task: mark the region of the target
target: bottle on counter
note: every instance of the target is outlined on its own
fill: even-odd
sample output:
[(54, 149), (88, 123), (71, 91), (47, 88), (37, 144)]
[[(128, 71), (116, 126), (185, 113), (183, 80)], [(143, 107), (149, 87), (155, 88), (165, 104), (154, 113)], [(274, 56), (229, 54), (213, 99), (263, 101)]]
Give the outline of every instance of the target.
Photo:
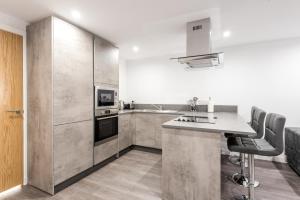
[(130, 104), (130, 109), (134, 109), (135, 107), (134, 106), (134, 102), (133, 100)]
[(120, 100), (119, 103), (119, 109), (122, 110), (124, 109), (124, 101)]
[(208, 108), (207, 112), (209, 113), (213, 113), (214, 111), (214, 103), (211, 98), (210, 96), (209, 99), (207, 107)]

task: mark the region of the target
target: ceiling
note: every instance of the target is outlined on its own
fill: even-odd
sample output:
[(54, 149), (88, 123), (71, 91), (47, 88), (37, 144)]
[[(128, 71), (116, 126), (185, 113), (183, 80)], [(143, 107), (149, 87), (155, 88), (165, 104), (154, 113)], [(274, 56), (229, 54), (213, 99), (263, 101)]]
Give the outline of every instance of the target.
[[(115, 43), (120, 49), (120, 54), (123, 59), (133, 59), (174, 54), (185, 54), (185, 28), (186, 22), (207, 17), (211, 17), (212, 21), (212, 42), (214, 48), (264, 41), (295, 37), (300, 37), (300, 28), (299, 24), (300, 14), (299, 10), (300, 6), (300, 0), (175, 0), (83, 0), (0, 0), (0, 12), (16, 17), (30, 23), (38, 20), (53, 14), (66, 19), (86, 29)], [(74, 19), (71, 14), (71, 10), (78, 10), (81, 15), (81, 19)], [(227, 38), (223, 38), (223, 32), (227, 30), (231, 31), (231, 36)], [(138, 46), (140, 50), (137, 54), (131, 50), (134, 45)]]

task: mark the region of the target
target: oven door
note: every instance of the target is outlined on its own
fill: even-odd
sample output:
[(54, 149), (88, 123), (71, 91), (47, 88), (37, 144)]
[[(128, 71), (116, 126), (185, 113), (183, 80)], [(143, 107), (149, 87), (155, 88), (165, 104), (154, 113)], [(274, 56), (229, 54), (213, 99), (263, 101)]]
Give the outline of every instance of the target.
[(95, 119), (95, 135), (94, 139), (95, 141), (95, 145), (101, 144), (104, 140), (112, 137), (117, 135), (118, 133), (118, 115), (109, 115), (111, 116), (97, 117)]

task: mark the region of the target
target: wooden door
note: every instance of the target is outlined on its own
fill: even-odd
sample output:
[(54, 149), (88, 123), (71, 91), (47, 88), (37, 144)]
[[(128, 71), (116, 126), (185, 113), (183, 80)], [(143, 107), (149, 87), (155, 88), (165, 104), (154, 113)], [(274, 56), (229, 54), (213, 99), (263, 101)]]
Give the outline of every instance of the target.
[(23, 181), (23, 103), (23, 93), (22, 95), (23, 87), (22, 83), (23, 71), (23, 41), (22, 36), (0, 30), (0, 192), (21, 184)]

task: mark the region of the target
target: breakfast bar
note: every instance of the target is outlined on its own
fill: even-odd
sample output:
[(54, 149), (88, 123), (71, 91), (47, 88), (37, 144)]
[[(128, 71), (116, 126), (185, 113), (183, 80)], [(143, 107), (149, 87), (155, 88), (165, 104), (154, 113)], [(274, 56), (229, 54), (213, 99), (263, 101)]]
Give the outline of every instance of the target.
[(190, 113), (189, 116), (183, 116), (169, 121), (163, 124), (162, 141), (162, 200), (221, 200), (221, 137), (223, 133), (230, 133), (238, 135), (256, 136), (255, 132), (246, 122), (243, 118), (236, 113)]

